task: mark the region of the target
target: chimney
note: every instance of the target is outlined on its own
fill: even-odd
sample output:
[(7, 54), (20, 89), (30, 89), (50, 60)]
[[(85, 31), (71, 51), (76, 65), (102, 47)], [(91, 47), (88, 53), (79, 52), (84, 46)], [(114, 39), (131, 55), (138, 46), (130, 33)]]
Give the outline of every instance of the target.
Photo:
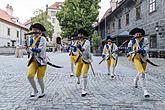
[(7, 3), (6, 10), (8, 14), (8, 15), (13, 16), (13, 7), (8, 4)]
[(118, 0), (110, 0), (110, 6), (112, 9), (112, 11), (116, 9)]
[(17, 23), (19, 22), (19, 18), (18, 17), (14, 17), (10, 19), (12, 19), (12, 22), (13, 20), (16, 24)]
[(46, 14), (48, 14), (48, 4), (46, 4)]

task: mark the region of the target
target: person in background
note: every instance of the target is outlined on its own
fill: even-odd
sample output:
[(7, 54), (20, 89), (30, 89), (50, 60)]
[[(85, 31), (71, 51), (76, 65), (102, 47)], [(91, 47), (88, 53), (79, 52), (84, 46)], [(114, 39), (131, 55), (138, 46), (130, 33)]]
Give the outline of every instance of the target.
[(77, 59), (75, 63), (76, 63), (76, 71), (77, 83), (80, 84), (80, 77), (82, 73), (83, 77), (83, 86), (81, 96), (83, 97), (87, 95), (87, 90), (86, 92), (87, 84), (88, 72), (91, 61), (92, 61), (90, 51), (90, 42), (87, 38), (87, 31), (83, 30), (85, 29), (80, 29), (78, 32), (78, 40), (76, 44), (78, 55)]
[(112, 41), (112, 37), (108, 36), (107, 36), (106, 40), (107, 44), (105, 44), (103, 50), (102, 54), (102, 58), (107, 60), (107, 64), (108, 74), (109, 76), (110, 74), (111, 78), (114, 78), (115, 73), (114, 75), (116, 65), (117, 63), (118, 53), (118, 49), (117, 45), (113, 42)]

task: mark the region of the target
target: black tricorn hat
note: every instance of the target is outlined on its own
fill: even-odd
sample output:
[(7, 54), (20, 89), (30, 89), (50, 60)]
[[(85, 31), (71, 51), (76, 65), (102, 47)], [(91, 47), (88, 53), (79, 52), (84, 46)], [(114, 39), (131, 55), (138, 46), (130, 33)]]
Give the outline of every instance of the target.
[(42, 36), (47, 37), (44, 32), (43, 34), (42, 32)]
[(114, 39), (110, 36), (107, 36), (106, 38), (106, 42), (108, 39), (112, 40)]
[(132, 29), (129, 33), (130, 35), (134, 35), (139, 32), (143, 35), (145, 35), (145, 31), (143, 29), (139, 28), (136, 28)]
[(83, 34), (86, 38), (88, 35), (87, 31), (82, 28), (78, 30), (78, 34)]
[(34, 28), (41, 30), (43, 32), (47, 30), (45, 28), (42, 24), (38, 23), (34, 23), (36, 24), (32, 24), (30, 27), (30, 29), (31, 31), (33, 27)]

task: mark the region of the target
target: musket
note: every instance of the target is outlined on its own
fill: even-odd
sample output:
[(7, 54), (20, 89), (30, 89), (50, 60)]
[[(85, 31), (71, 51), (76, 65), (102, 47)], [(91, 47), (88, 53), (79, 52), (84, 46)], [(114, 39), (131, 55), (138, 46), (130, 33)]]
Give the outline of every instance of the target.
[[(124, 44), (128, 42), (128, 40), (124, 41), (118, 48), (121, 48)], [(98, 63), (101, 64), (106, 58), (105, 57)], [(111, 54), (115, 53), (116, 52), (120, 50), (114, 50), (116, 51), (112, 51)], [(110, 55), (108, 55), (107, 57), (108, 59)]]
[(26, 35), (30, 35), (37, 34), (41, 34), (38, 32), (30, 32), (28, 33), (23, 34)]

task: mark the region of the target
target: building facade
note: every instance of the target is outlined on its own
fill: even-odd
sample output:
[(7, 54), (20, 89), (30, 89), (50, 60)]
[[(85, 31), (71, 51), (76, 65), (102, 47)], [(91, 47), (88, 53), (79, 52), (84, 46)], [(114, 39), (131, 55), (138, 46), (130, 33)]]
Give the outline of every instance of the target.
[(54, 32), (52, 36), (52, 39), (50, 41), (51, 43), (50, 44), (56, 47), (52, 49), (54, 50), (52, 51), (61, 50), (61, 41), (62, 39), (60, 33), (61, 35), (61, 28), (59, 24), (59, 22), (56, 17), (57, 10), (58, 12), (60, 8), (63, 3), (64, 2), (55, 2), (55, 3), (48, 7), (47, 8), (48, 15), (50, 16), (52, 25), (54, 26)]
[(6, 9), (6, 11), (0, 9), (0, 47), (15, 47), (17, 45), (23, 45), (24, 35), (25, 32), (27, 32), (27, 28), (21, 23), (20, 23), (18, 18), (17, 17), (13, 17), (13, 9), (11, 5), (7, 4)]
[[(123, 0), (119, 2), (116, 3), (118, 3), (115, 9), (113, 11), (110, 7), (111, 11), (109, 13), (105, 14), (105, 15), (100, 22), (97, 27), (100, 35), (104, 38), (109, 35), (113, 36), (111, 37), (116, 37), (119, 46), (125, 39), (128, 39), (129, 31), (134, 28), (136, 27), (143, 28), (145, 31), (150, 43), (150, 50), (151, 56), (156, 54), (158, 57), (160, 57), (165, 56), (165, 1), (163, 0)], [(151, 54), (154, 53), (156, 53), (155, 54)]]
[[(61, 35), (61, 29), (59, 23), (59, 22), (56, 17), (56, 14), (57, 12), (60, 8), (63, 3), (64, 2), (56, 2), (50, 6), (46, 5), (46, 9), (47, 13), (50, 17), (50, 21), (54, 28), (54, 33), (52, 35), (52, 39), (51, 39), (47, 37), (47, 49), (50, 51), (56, 51), (61, 49), (61, 38), (62, 40), (60, 33)], [(31, 28), (30, 27), (32, 23), (31, 20), (29, 20), (25, 23), (24, 24), (27, 28)]]

